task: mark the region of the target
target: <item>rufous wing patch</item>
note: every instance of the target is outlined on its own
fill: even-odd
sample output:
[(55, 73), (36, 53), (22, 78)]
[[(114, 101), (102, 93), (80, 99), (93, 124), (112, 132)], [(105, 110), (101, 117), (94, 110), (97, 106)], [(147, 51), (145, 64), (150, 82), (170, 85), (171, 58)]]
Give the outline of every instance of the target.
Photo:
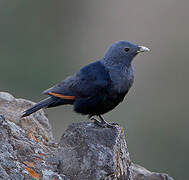
[(50, 92), (47, 94), (57, 97), (68, 100), (75, 100), (75, 96), (69, 96), (57, 93)]

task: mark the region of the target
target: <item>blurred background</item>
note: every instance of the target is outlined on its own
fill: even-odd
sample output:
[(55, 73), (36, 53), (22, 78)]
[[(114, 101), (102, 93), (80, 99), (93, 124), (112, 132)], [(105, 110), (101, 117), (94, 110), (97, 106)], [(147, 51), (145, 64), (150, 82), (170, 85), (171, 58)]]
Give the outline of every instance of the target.
[[(139, 55), (135, 58), (133, 63), (135, 71), (135, 82), (124, 102), (112, 111), (105, 115), (106, 121), (115, 121), (125, 128), (130, 155), (133, 161), (147, 168), (152, 171), (168, 173), (176, 179), (183, 180), (188, 179), (189, 141), (188, 142), (189, 116), (189, 102), (188, 97), (189, 87), (188, 80), (189, 74), (188, 70), (189, 64), (188, 52), (189, 34), (189, 0), (183, 0), (178, 1), (174, 0), (110, 0), (92, 1), (84, 0), (80, 1), (50, 0), (33, 1), (17, 0), (0, 0), (0, 91), (7, 91), (19, 98), (25, 98), (36, 102), (46, 97), (41, 92), (75, 72), (84, 65), (92, 62), (102, 57), (106, 49), (112, 43), (119, 40), (127, 40), (137, 44), (146, 46), (150, 48), (152, 52)], [(64, 106), (46, 110), (54, 132), (57, 141), (67, 126), (73, 122), (80, 122), (87, 119), (87, 117), (79, 115), (73, 112), (71, 106)]]

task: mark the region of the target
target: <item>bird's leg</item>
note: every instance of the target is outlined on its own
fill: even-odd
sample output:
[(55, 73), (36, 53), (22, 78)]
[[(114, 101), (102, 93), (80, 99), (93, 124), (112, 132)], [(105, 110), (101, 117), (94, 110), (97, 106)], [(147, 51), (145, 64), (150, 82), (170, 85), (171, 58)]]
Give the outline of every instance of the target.
[(94, 123), (103, 128), (107, 128), (105, 127), (110, 128), (114, 128), (116, 124), (117, 125), (119, 124), (115, 123), (110, 123), (106, 122), (102, 116), (100, 114), (99, 117), (100, 121), (93, 117), (92, 116), (92, 115), (87, 116), (90, 117), (88, 118), (94, 121)]
[(101, 122), (95, 118), (94, 119), (93, 115), (89, 115), (88, 118), (94, 121), (95, 124), (100, 124)]
[(104, 118), (100, 115), (99, 116), (101, 123), (102, 124), (108, 124), (110, 123), (106, 122)]
[(95, 118), (91, 118), (91, 120), (94, 120), (94, 123), (99, 126), (103, 128), (106, 128), (108, 123), (101, 117), (99, 115), (100, 121)]
[(114, 126), (118, 124), (112, 123), (112, 124), (105, 121), (103, 117), (100, 115), (99, 116), (100, 121), (96, 120), (98, 119), (92, 118), (93, 121), (94, 119), (94, 123), (103, 128), (107, 128), (105, 127), (110, 128), (116, 127)]
[(118, 125), (118, 123), (110, 123), (106, 122), (104, 118), (100, 115), (99, 114), (100, 121), (101, 119), (101, 124), (106, 127), (111, 128), (116, 126), (114, 125)]

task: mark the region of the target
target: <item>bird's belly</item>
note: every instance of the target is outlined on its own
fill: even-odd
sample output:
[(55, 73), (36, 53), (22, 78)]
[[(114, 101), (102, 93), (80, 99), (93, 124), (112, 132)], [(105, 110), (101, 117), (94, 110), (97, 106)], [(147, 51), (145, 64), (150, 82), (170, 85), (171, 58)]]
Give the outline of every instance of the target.
[(107, 97), (107, 102), (103, 105), (106, 106), (107, 109), (110, 109), (107, 111), (109, 111), (115, 108), (118, 104), (122, 102), (126, 94), (127, 93), (120, 93), (116, 94), (113, 94), (111, 97), (110, 95), (108, 99)]
[(116, 107), (119, 103), (123, 101), (124, 98), (126, 93), (121, 93), (123, 94), (117, 94), (107, 95), (95, 97), (88, 99), (80, 99), (75, 101), (74, 106), (74, 110), (79, 113), (84, 114), (94, 115), (98, 115), (106, 113), (109, 111), (110, 111)]

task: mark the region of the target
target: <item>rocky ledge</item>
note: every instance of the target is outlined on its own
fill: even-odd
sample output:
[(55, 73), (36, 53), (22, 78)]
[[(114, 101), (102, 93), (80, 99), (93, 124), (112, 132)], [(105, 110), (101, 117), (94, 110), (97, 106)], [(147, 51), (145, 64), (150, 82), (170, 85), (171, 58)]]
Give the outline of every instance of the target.
[(69, 126), (67, 130), (63, 134), (59, 142), (57, 144), (54, 140), (50, 125), (42, 109), (41, 110), (28, 117), (20, 118), (23, 111), (35, 103), (24, 99), (16, 99), (11, 94), (4, 92), (0, 92), (0, 179), (23, 180), (95, 180), (174, 180), (166, 174), (164, 174), (151, 172), (142, 167), (131, 162), (124, 134), (124, 129), (118, 126), (114, 128), (101, 128), (90, 122), (75, 123)]

